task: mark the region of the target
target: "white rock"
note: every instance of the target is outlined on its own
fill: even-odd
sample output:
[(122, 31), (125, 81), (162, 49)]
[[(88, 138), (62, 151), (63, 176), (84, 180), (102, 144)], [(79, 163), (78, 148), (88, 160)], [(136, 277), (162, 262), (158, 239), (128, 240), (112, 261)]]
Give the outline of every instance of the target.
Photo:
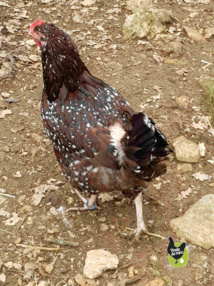
[(103, 249), (98, 249), (100, 250), (92, 250), (87, 252), (87, 254), (85, 262), (84, 270), (83, 272), (86, 278), (93, 279), (98, 277), (106, 270), (112, 269), (116, 269), (118, 267), (119, 261), (118, 257), (115, 255)]
[(6, 281), (6, 275), (2, 273), (1, 275), (0, 273), (0, 282), (5, 283)]
[(189, 208), (183, 216), (173, 219), (169, 222), (171, 227), (179, 236), (188, 240), (193, 244), (196, 244), (204, 248), (208, 249), (214, 246), (214, 194), (207, 194)]
[(200, 162), (199, 161), (201, 157), (200, 152), (198, 148), (198, 145), (192, 141), (191, 141), (187, 139), (183, 136), (179, 136), (173, 140), (172, 144), (175, 149), (175, 154), (177, 159), (180, 161), (192, 163)]

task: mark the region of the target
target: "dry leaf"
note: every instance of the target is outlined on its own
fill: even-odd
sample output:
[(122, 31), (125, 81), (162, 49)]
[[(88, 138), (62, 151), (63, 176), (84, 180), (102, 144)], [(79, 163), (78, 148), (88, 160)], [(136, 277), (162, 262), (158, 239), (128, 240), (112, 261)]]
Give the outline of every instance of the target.
[(8, 3), (0, 1), (0, 6), (9, 7), (11, 6), (8, 4)]
[(5, 98), (7, 98), (11, 96), (11, 94), (7, 92), (2, 92), (1, 95)]
[(8, 226), (14, 225), (21, 220), (23, 219), (19, 217), (18, 218), (18, 214), (14, 212), (12, 213), (12, 217), (11, 217), (5, 221), (4, 220), (5, 225), (10, 225)]
[(208, 127), (206, 123), (201, 121), (200, 121), (197, 123), (193, 122), (192, 125), (193, 128), (202, 130), (206, 130)]
[(90, 6), (96, 3), (96, 0), (85, 0), (81, 2), (81, 5), (86, 6)]
[(185, 191), (183, 191), (179, 194), (178, 195), (178, 196), (175, 200), (181, 201), (179, 200), (185, 199), (191, 194), (192, 190), (193, 189), (189, 188)]
[(10, 110), (3, 110), (1, 111), (0, 112), (0, 118), (4, 118), (6, 114), (7, 115), (12, 114), (12, 111)]
[(186, 26), (184, 26), (184, 28), (186, 32), (189, 37), (190, 38), (195, 41), (198, 41), (207, 42), (205, 38), (197, 31), (193, 29)]
[(10, 213), (2, 209), (0, 209), (0, 216), (6, 216), (8, 219), (10, 217)]
[(19, 172), (21, 171), (18, 171), (12, 176), (18, 178), (22, 177), (21, 173)]
[(28, 56), (31, 61), (37, 62), (39, 58), (37, 57), (39, 56), (34, 55), (30, 55)]
[(45, 198), (45, 192), (48, 191), (53, 190), (57, 190), (60, 188), (52, 184), (49, 185), (41, 185), (35, 188), (34, 189), (35, 193), (32, 197), (32, 204), (35, 205), (39, 205), (39, 204), (41, 201), (44, 196)]
[(192, 175), (196, 180), (202, 181), (206, 181), (206, 180), (210, 181), (212, 177), (213, 176), (210, 176), (206, 174), (200, 173), (202, 172), (198, 172)]

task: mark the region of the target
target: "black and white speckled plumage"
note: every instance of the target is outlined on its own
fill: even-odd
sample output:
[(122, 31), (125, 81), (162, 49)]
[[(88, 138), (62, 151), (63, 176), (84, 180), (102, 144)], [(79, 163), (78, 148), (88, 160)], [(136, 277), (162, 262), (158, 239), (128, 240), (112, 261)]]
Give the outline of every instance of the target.
[(56, 156), (63, 172), (72, 185), (80, 191), (92, 193), (105, 192), (117, 189), (126, 192), (131, 192), (147, 186), (146, 182), (164, 173), (166, 169), (165, 165), (159, 162), (170, 152), (164, 135), (155, 127), (155, 122), (142, 113), (135, 114), (126, 101), (115, 89), (96, 77), (92, 76), (80, 58), (77, 49), (69, 35), (52, 24), (45, 23), (35, 27), (34, 31), (40, 35), (44, 86), (42, 101), (42, 118), (45, 130), (53, 145)]

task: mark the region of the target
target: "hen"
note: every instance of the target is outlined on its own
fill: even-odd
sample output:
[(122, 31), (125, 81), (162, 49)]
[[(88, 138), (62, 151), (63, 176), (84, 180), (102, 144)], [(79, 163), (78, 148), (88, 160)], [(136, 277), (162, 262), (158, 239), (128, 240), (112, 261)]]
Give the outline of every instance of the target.
[[(126, 196), (133, 197), (135, 202), (137, 218), (137, 228), (134, 233), (137, 238), (143, 233), (148, 233), (143, 220), (142, 190), (146, 188), (149, 181), (165, 173), (167, 167), (162, 162), (170, 151), (165, 137), (155, 126), (155, 122), (143, 113), (135, 113), (126, 100), (112, 87), (92, 75), (83, 62), (73, 41), (67, 33), (54, 25), (39, 19), (30, 24), (29, 33), (41, 50), (44, 86), (41, 107), (41, 115), (45, 130), (54, 148), (55, 155), (64, 174), (84, 203), (83, 209), (93, 209), (96, 205), (96, 199), (99, 193), (121, 190)], [(90, 200), (86, 200), (81, 194), (90, 194)]]

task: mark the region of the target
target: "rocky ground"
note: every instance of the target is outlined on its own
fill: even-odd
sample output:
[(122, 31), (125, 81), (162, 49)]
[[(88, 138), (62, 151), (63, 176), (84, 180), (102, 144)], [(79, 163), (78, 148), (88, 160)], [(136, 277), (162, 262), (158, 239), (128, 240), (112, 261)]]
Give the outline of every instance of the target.
[[(214, 285), (214, 232), (213, 190), (214, 184), (214, 137), (213, 122), (206, 104), (205, 96), (202, 88), (207, 77), (213, 77), (214, 71), (213, 61), (214, 49), (214, 9), (212, 0), (185, 0), (141, 1), (150, 12), (140, 16), (141, 23), (137, 23), (139, 7), (127, 6), (125, 1), (83, 0), (60, 0), (16, 1), (2, 0), (0, 4), (1, 23), (0, 28), (0, 78), (1, 82), (0, 101), (0, 175), (1, 179), (0, 194), (0, 285), (26, 285), (30, 286), (61, 285), (142, 285), (152, 286), (171, 285), (179, 286), (204, 285), (209, 286)], [(82, 57), (90, 71), (115, 87), (130, 103), (138, 111), (144, 111), (157, 122), (176, 152), (170, 157), (167, 174), (153, 182), (144, 196), (144, 212), (149, 231), (167, 238), (166, 240), (146, 235), (136, 244), (118, 236), (120, 232), (130, 232), (136, 225), (134, 204), (128, 201), (120, 195), (100, 198), (100, 209), (89, 213), (73, 213), (66, 210), (81, 203), (61, 174), (53, 154), (51, 145), (45, 135), (40, 118), (40, 102), (42, 90), (42, 75), (39, 51), (26, 33), (31, 22), (38, 17), (56, 24), (67, 31), (74, 39)], [(97, 278), (83, 276), (87, 251), (105, 249), (113, 262), (115, 270), (105, 270), (112, 266), (104, 265)], [(186, 241), (189, 258), (188, 264), (181, 268), (175, 268), (168, 262), (167, 249), (169, 236), (173, 237), (175, 242)], [(144, 34), (138, 33), (141, 25), (148, 24)]]

